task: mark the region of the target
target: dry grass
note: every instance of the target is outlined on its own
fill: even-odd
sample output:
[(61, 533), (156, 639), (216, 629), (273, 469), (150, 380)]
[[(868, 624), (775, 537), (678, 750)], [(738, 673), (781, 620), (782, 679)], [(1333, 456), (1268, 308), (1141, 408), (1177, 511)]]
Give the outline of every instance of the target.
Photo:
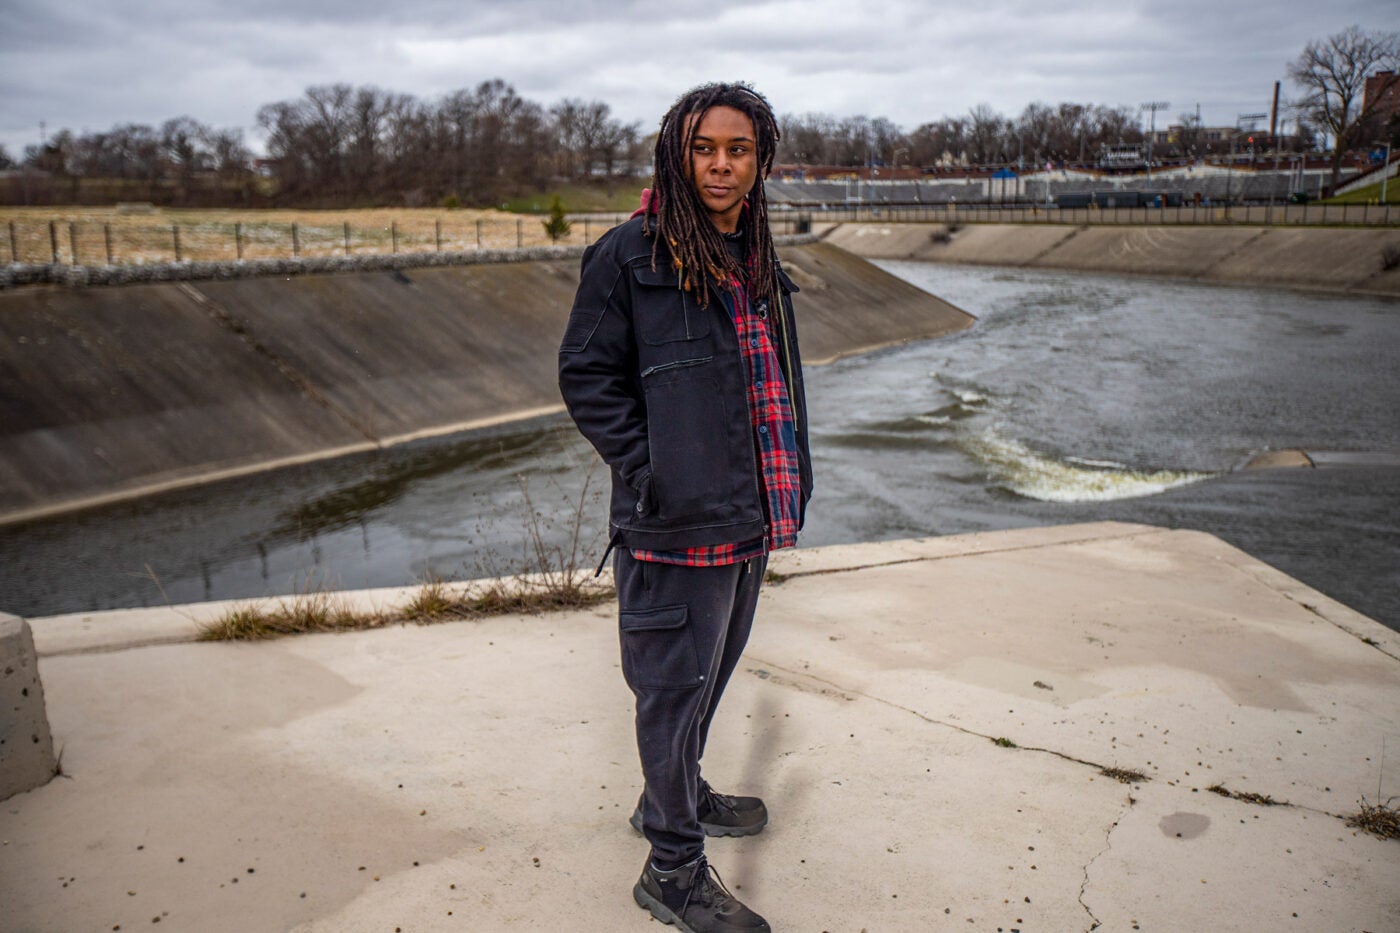
[(1360, 810), (1346, 819), (1346, 825), (1363, 830), (1384, 839), (1400, 839), (1400, 811), (1391, 806), (1394, 798), (1378, 804), (1370, 804), (1364, 798), (1359, 802)]
[(391, 616), (381, 613), (356, 611), (343, 599), (324, 591), (275, 600), (269, 605), (249, 603), (235, 607), (213, 622), (201, 627), (199, 638), (203, 640), (262, 640), (294, 634), (365, 629), (379, 627), (393, 620)]
[(580, 573), (570, 578), (555, 580), (532, 576), (520, 576), (487, 581), (457, 592), (441, 581), (431, 581), (422, 585), (403, 610), (413, 621), (424, 622), (511, 614), (530, 614), (588, 607), (609, 600), (614, 594), (610, 587), (595, 584)]
[(1283, 804), (1269, 796), (1253, 792), (1243, 792), (1233, 791), (1220, 784), (1210, 786), (1207, 790), (1216, 794), (1237, 800), (1263, 806), (1277, 806)]
[(1125, 784), (1142, 783), (1151, 779), (1142, 771), (1137, 769), (1127, 769), (1116, 767), (1103, 768), (1099, 773), (1103, 776), (1111, 778)]
[(358, 631), (405, 623), (427, 624), (512, 614), (529, 614), (583, 608), (607, 601), (615, 595), (612, 588), (583, 578), (581, 574), (567, 580), (522, 576), (454, 585), (436, 578), (423, 582), (404, 605), (386, 609), (361, 610), (352, 607), (345, 598), (324, 591), (268, 601), (239, 604), (199, 630), (200, 641), (239, 641), (264, 640), (298, 634)]
[[(351, 254), (392, 253), (397, 232), (397, 252), (463, 251), (552, 245), (540, 218), (473, 209), (405, 208), (325, 211), (309, 210), (234, 210), (153, 208), (145, 212), (123, 212), (115, 208), (55, 207), (24, 208), (0, 206), (0, 262), (50, 263), (56, 239), (59, 262), (86, 265), (107, 265), (108, 238), (114, 265), (131, 265), (175, 260), (175, 227), (179, 228), (180, 260), (225, 261), (238, 259), (238, 239), (241, 234), (244, 259), (288, 258), (294, 254), (292, 228), (296, 225), (298, 255), (311, 258), (346, 254), (345, 225), (349, 224)], [(614, 221), (585, 223), (579, 219), (558, 245), (580, 245), (595, 238)]]
[(591, 464), (567, 521), (567, 545), (548, 544), (549, 522), (532, 501), (525, 477), (519, 477), (525, 512), (523, 531), (528, 570), (514, 575), (493, 574), (491, 578), (456, 585), (430, 574), (405, 604), (392, 609), (355, 610), (344, 597), (321, 591), (260, 603), (242, 603), (200, 629), (200, 640), (258, 640), (303, 633), (364, 630), (404, 622), (424, 624), (511, 614), (532, 614), (590, 607), (614, 597), (613, 587), (598, 583), (580, 563), (585, 508), (592, 502), (589, 495), (597, 461)]

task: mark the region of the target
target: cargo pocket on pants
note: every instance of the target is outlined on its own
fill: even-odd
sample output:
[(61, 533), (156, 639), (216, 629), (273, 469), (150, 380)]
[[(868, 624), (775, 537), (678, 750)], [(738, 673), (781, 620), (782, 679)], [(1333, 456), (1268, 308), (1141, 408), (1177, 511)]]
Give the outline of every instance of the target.
[(624, 678), (632, 690), (655, 689), (685, 689), (699, 686), (703, 681), (692, 633), (688, 622), (686, 606), (681, 605), (620, 614), (620, 635)]

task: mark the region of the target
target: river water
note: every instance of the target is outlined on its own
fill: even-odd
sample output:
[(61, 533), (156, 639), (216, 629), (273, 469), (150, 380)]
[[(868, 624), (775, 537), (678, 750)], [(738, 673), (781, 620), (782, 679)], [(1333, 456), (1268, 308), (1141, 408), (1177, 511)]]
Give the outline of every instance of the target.
[[(946, 339), (918, 342), (808, 370), (817, 488), (802, 546), (1112, 519), (1208, 531), (1388, 625), (1400, 630), (1400, 303), (1389, 300), (1054, 272), (883, 262), (884, 267), (979, 317), (976, 327)], [(0, 610), (28, 615), (344, 588), (409, 584), (430, 574), (454, 579), (512, 572), (533, 563), (532, 538), (569, 552), (575, 513), (582, 506), (578, 562), (591, 565), (601, 553), (606, 478), (599, 469), (585, 492), (593, 454), (562, 416), (186, 490), (0, 531)], [(1320, 452), (1318, 469), (1238, 470), (1254, 452), (1294, 447)]]

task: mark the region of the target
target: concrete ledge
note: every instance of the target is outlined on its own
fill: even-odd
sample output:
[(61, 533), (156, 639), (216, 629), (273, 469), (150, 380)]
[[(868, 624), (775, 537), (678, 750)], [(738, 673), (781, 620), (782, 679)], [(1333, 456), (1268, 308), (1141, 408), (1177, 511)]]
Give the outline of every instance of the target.
[[(785, 550), (774, 553), (769, 570), (783, 578), (852, 571), (888, 565), (1084, 542), (1165, 533), (1165, 529), (1132, 523), (1102, 522), (890, 541)], [(224, 600), (152, 607), (72, 613), (33, 619), (33, 640), (41, 657), (96, 653), (198, 641), (201, 628), (237, 608), (275, 609), (279, 602), (296, 600), (290, 596)], [(418, 585), (339, 591), (328, 595), (353, 612), (388, 612), (409, 602), (419, 590)], [(448, 585), (453, 590), (466, 591), (485, 581), (466, 581)], [(605, 568), (599, 582), (611, 586), (611, 568)]]
[[(1307, 612), (1395, 658), (1400, 658), (1400, 634), (1207, 534), (1133, 523), (1103, 522), (1037, 527), (922, 538), (785, 550), (774, 553), (768, 570), (783, 579), (856, 572), (898, 565), (1117, 541), (1125, 546), (1142, 539), (1158, 538), (1191, 542), (1190, 548), (1217, 561), (1224, 561)], [(240, 607), (271, 609), (287, 597), (267, 597), (128, 609), (74, 613), (33, 619), (33, 642), (40, 657), (88, 654), (198, 641), (201, 627)], [(418, 585), (343, 591), (328, 594), (340, 604), (356, 612), (389, 612), (414, 598)], [(449, 585), (465, 591), (484, 581), (466, 581)], [(605, 569), (600, 584), (611, 585), (611, 569)]]
[(0, 613), (0, 801), (45, 784), (56, 774), (56, 764), (42, 687), (37, 667), (37, 655), (29, 625), (22, 618)]

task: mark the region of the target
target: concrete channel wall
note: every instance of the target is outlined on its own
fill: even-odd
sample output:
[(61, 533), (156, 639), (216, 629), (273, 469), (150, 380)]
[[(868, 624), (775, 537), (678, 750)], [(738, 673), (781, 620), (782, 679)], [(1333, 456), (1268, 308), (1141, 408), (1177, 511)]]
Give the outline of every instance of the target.
[[(578, 256), (550, 260), (87, 287), (31, 286), (0, 291), (0, 525), (170, 488), (561, 410), (556, 385), (556, 351), (577, 282)], [(804, 356), (814, 362), (877, 346), (969, 327), (971, 317), (842, 249), (810, 241), (779, 247), (786, 266), (801, 289), (799, 317)]]
[(848, 223), (833, 229), (826, 241), (864, 257), (1057, 269), (1086, 272), (1172, 276), (1224, 283), (1319, 289), (1400, 297), (1400, 229), (1235, 227), (997, 224), (973, 225)]

